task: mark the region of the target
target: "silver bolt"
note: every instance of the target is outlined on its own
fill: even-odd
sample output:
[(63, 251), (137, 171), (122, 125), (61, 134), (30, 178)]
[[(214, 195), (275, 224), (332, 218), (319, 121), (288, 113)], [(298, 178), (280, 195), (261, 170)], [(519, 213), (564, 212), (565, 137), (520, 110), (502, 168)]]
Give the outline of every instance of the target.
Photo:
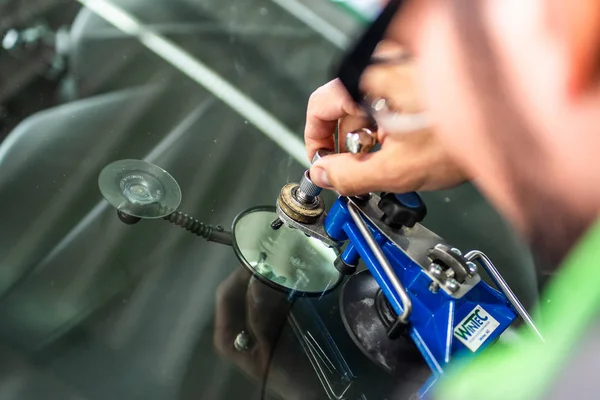
[(387, 104), (387, 100), (383, 98), (377, 98), (372, 102), (371, 106), (374, 111), (382, 111), (387, 109), (388, 108)]
[(437, 293), (440, 287), (438, 283), (434, 282), (431, 282), (429, 286), (429, 288), (430, 292), (435, 293)]
[(454, 279), (448, 279), (445, 283), (446, 288), (452, 292), (454, 293), (454, 292), (458, 291), (460, 286), (458, 282)]
[(437, 278), (441, 277), (441, 276), (443, 272), (442, 267), (437, 264), (431, 264), (429, 271), (433, 276)]
[(473, 276), (477, 274), (478, 272), (478, 268), (476, 264), (470, 261), (469, 261), (465, 264), (467, 264), (468, 270), (469, 275)]
[(354, 154), (365, 153), (369, 152), (373, 148), (376, 143), (376, 139), (372, 132), (368, 129), (364, 128), (357, 131), (348, 133), (346, 137), (346, 144), (348, 151)]
[(250, 342), (250, 337), (245, 331), (241, 331), (236, 337), (234, 342), (234, 346), (236, 350), (240, 352), (244, 352), (248, 349)]
[(457, 255), (460, 256), (462, 256), (462, 252), (457, 248), (452, 248), (451, 251), (452, 252)]

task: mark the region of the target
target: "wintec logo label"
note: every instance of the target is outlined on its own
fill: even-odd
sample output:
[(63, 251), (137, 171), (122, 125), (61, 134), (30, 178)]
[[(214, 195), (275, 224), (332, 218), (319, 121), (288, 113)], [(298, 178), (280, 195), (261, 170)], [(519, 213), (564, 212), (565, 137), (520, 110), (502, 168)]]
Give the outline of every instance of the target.
[(479, 305), (456, 326), (454, 330), (454, 336), (460, 340), (463, 344), (473, 352), (477, 351), (481, 346), (499, 326), (498, 322)]

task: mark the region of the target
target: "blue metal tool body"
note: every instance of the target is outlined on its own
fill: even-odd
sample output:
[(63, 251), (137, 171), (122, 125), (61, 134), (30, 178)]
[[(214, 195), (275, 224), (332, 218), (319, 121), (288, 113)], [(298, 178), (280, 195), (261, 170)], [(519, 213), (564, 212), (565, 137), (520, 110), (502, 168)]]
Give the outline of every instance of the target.
[[(466, 356), (477, 354), (494, 342), (511, 324), (516, 318), (516, 314), (503, 294), (490, 286), (482, 280), (461, 298), (456, 299), (441, 289), (434, 294), (430, 289), (431, 279), (420, 265), (370, 221), (363, 218), (409, 296), (412, 302), (412, 312), (409, 318), (408, 333), (422, 354), (434, 374), (422, 392), (426, 391), (444, 371), (447, 365), (456, 353)], [(340, 197), (332, 207), (325, 220), (325, 230), (334, 240), (349, 242), (341, 258), (349, 265), (356, 265), (360, 257), (362, 259), (380, 287), (396, 314), (401, 315), (403, 310), (401, 299), (348, 211), (347, 198)], [(469, 349), (458, 337), (469, 339), (486, 321), (479, 320), (473, 313), (477, 314), (477, 308), (485, 310), (486, 320), (496, 320), (498, 325), (482, 338), (482, 342), (474, 344), (475, 351)], [(470, 315), (470, 320), (462, 321)]]

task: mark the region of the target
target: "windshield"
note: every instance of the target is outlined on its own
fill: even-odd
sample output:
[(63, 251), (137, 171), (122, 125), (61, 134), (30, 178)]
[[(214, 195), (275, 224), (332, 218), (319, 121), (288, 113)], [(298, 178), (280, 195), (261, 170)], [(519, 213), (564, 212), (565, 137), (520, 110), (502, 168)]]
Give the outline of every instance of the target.
[[(268, 285), (250, 273), (225, 237), (236, 216), (253, 206), (273, 206), (283, 185), (300, 180), (308, 164), (302, 137), (307, 102), (311, 92), (330, 79), (333, 65), (364, 25), (377, 12), (380, 1), (269, 0), (0, 0), (0, 211), (0, 364), (0, 399), (380, 399), (398, 392), (415, 393), (430, 373), (419, 360), (403, 376), (393, 376), (358, 349), (340, 317), (339, 301), (344, 285), (337, 285), (338, 272), (325, 269), (319, 276), (329, 291), (322, 296), (296, 297)], [(457, 246), (485, 250), (526, 305), (536, 298), (536, 274), (528, 251), (470, 185), (448, 191), (424, 194), (430, 213), (425, 225)], [(103, 197), (97, 179), (107, 165), (122, 160), (140, 160), (158, 167), (177, 182), (173, 203), (181, 213), (162, 222), (163, 212), (153, 211), (155, 219), (127, 220)], [(147, 196), (145, 183), (136, 181), (131, 190), (139, 196)], [(222, 234), (217, 244), (205, 240), (208, 230)], [(325, 194), (326, 208), (336, 200), (333, 193)], [(326, 254), (324, 267), (328, 268), (335, 255)], [(150, 214), (130, 212), (130, 217), (144, 217)]]

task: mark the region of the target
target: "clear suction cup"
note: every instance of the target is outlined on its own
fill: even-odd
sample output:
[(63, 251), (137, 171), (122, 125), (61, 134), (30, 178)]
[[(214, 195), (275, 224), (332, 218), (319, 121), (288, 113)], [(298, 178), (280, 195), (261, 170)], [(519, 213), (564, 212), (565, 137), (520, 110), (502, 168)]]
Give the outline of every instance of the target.
[(275, 231), (270, 225), (278, 217), (274, 206), (261, 206), (252, 208), (241, 213), (235, 220), (233, 224), (233, 246), (237, 256), (246, 268), (250, 270), (257, 279), (278, 290), (292, 293), (296, 295), (315, 296), (321, 295), (334, 289), (341, 283), (342, 275), (334, 266), (334, 262), (338, 255), (338, 251), (330, 248), (321, 241), (307, 236), (301, 231), (284, 226)]
[(145, 219), (157, 219), (173, 213), (179, 206), (182, 198), (180, 187), (176, 181), (168, 172), (157, 166), (141, 160), (120, 160), (107, 165), (100, 173), (98, 181), (100, 190), (105, 199), (121, 213), (130, 216)]

